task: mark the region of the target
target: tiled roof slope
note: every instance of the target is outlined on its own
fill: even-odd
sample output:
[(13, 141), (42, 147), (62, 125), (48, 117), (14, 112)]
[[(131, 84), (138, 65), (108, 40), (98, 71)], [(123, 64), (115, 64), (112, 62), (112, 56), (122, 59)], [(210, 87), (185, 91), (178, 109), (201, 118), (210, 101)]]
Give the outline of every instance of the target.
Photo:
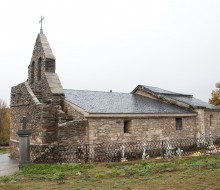
[(207, 103), (203, 101), (193, 97), (181, 96), (172, 96), (166, 95), (169, 97), (176, 100), (186, 103), (193, 107), (202, 107), (210, 109), (220, 109), (220, 108), (217, 107), (213, 105)]
[(126, 93), (106, 92), (93, 91), (73, 90), (64, 90), (65, 95), (65, 99), (70, 102), (85, 110), (86, 112), (91, 113), (99, 113), (110, 114), (108, 113), (114, 114), (118, 113), (123, 114), (186, 114), (195, 113), (190, 110), (182, 108), (178, 106), (165, 103), (135, 94)]
[(191, 96), (193, 95), (178, 93), (169, 91), (156, 87), (147, 86), (143, 85), (139, 85), (142, 86), (145, 88), (145, 89), (155, 93), (166, 95), (172, 95), (187, 96)]
[(198, 107), (202, 107), (210, 109), (220, 109), (220, 108), (207, 103), (203, 101), (193, 97), (193, 96), (188, 94), (184, 94), (172, 92), (155, 87), (147, 86), (143, 85), (139, 85), (131, 92), (133, 92), (139, 87), (143, 88), (146, 92), (149, 92), (153, 94), (159, 95), (173, 99), (178, 101), (183, 102), (195, 108)]

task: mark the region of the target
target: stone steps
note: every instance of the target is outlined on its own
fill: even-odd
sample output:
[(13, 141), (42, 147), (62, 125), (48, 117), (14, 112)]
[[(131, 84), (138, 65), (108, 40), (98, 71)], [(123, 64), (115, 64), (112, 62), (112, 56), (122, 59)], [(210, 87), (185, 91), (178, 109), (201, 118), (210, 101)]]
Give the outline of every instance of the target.
[(58, 111), (59, 123), (65, 123), (69, 121), (73, 121), (73, 117), (72, 116), (67, 114), (61, 110)]

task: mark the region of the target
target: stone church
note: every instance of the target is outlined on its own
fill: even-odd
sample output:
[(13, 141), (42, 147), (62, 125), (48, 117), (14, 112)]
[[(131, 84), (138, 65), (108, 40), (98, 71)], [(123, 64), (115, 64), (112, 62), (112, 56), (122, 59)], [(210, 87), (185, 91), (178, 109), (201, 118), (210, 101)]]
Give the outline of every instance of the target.
[(21, 126), (20, 119), (24, 116), (28, 118), (27, 128), (31, 130), (30, 140), (31, 144), (48, 144), (56, 142), (67, 144), (86, 143), (92, 144), (109, 143), (116, 143), (159, 140), (194, 138), (199, 131), (203, 136), (215, 135), (220, 136), (220, 109), (214, 106), (193, 97), (192, 95), (172, 92), (155, 87), (140, 85), (136, 87), (129, 93), (107, 92), (82, 90), (64, 89), (56, 72), (56, 59), (45, 35), (42, 31), (38, 34), (30, 63), (28, 67), (28, 79), (25, 81), (11, 88), (11, 120), (10, 139), (11, 155), (15, 157), (18, 155), (18, 137), (17, 133)]

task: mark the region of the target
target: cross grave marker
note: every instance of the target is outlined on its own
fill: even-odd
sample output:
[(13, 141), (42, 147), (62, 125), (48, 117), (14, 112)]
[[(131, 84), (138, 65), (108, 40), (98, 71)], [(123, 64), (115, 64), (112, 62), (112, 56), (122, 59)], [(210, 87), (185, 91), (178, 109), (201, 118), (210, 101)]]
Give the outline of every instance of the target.
[(19, 139), (19, 167), (23, 165), (26, 165), (31, 163), (30, 160), (30, 144), (29, 137), (31, 134), (31, 132), (27, 127), (28, 120), (26, 116), (23, 116), (20, 120), (21, 125), (22, 123), (22, 129), (18, 130), (17, 135), (18, 133)]
[(27, 126), (28, 120), (26, 116), (24, 116), (20, 119), (20, 123), (22, 123), (22, 128), (23, 130), (27, 129)]

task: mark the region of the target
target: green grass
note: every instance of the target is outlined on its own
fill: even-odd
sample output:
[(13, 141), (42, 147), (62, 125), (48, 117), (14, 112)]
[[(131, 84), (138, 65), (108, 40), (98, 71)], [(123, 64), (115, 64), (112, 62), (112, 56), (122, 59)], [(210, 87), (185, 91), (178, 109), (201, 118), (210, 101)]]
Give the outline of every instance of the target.
[(112, 189), (125, 190), (140, 190), (155, 189), (159, 190), (166, 189), (193, 189), (197, 190), (210, 189), (216, 190), (220, 189), (220, 155), (210, 155), (212, 156), (191, 157), (172, 159), (164, 159), (158, 160), (152, 159), (144, 161), (139, 161), (114, 163), (72, 164), (53, 165), (41, 164), (35, 164), (26, 167), (22, 167), (19, 172), (11, 176), (0, 177), (0, 189), (8, 190), (17, 189), (25, 189), (29, 190), (36, 189), (43, 189), (47, 190), (58, 189), (78, 189), (91, 190), (95, 189), (100, 190), (108, 190)]
[(5, 154), (9, 153), (10, 149), (9, 151), (9, 147), (0, 147), (0, 154)]

